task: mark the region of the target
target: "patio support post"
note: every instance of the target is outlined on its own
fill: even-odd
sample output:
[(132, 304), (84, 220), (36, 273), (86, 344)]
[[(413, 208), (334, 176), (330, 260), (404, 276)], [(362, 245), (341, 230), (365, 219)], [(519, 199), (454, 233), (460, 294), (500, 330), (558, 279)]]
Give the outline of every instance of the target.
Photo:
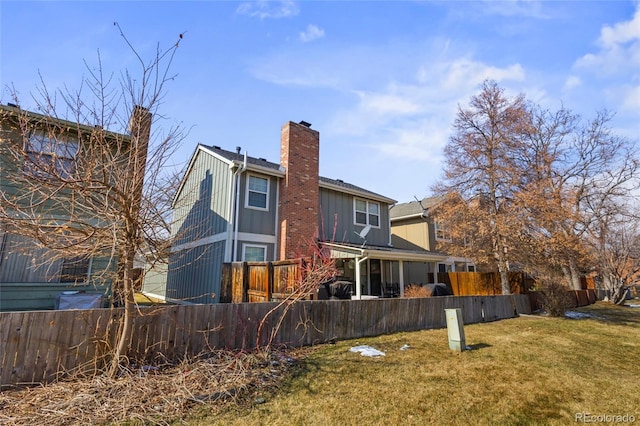
[(400, 293), (400, 297), (404, 297), (404, 282), (403, 263), (405, 263), (401, 260), (399, 260), (399, 281)]
[(355, 261), (355, 281), (356, 299), (360, 300), (361, 298), (361, 281), (360, 258), (356, 256)]
[(361, 291), (361, 264), (362, 262), (366, 262), (368, 260), (368, 256), (361, 258), (358, 256), (356, 256), (355, 261), (355, 272), (356, 294), (356, 299), (361, 300), (362, 296)]

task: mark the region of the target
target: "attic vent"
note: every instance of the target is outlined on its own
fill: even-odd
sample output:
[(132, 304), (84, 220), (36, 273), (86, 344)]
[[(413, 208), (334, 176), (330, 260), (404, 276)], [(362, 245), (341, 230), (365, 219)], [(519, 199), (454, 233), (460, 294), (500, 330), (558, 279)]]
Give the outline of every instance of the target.
[(311, 126), (311, 123), (309, 123), (305, 121), (300, 121), (299, 124), (308, 128), (312, 127)]
[(264, 158), (259, 158), (260, 161), (262, 161), (266, 162), (267, 160)]
[(241, 146), (236, 146), (236, 153), (239, 154), (240, 154), (241, 150)]
[(12, 103), (7, 103), (7, 106), (15, 108), (19, 108), (20, 107), (16, 104)]
[(213, 148), (217, 150), (221, 150), (221, 147), (219, 146), (215, 146), (214, 144)]
[(344, 181), (340, 179), (336, 179), (336, 181), (340, 183), (344, 183)]

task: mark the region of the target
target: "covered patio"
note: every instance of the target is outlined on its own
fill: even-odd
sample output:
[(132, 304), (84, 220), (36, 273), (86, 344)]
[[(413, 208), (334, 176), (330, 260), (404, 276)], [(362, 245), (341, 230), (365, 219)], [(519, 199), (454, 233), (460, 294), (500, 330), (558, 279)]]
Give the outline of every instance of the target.
[[(329, 252), (331, 258), (336, 259), (336, 264), (342, 276), (352, 279), (355, 285), (354, 299), (359, 299), (375, 297), (404, 297), (405, 286), (411, 284), (405, 280), (405, 268), (407, 264), (416, 263), (428, 264), (433, 277), (433, 282), (437, 282), (438, 263), (446, 261), (448, 255), (418, 250), (407, 250), (388, 247), (359, 246), (355, 245), (323, 242), (322, 244)], [(425, 273), (424, 280), (428, 279)]]

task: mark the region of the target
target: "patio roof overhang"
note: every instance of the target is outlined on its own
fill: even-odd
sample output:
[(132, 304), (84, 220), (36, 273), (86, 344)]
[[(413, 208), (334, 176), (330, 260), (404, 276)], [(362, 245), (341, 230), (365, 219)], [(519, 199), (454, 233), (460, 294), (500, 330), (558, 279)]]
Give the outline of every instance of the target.
[(350, 245), (322, 242), (321, 244), (329, 249), (331, 258), (365, 258), (395, 261), (416, 262), (443, 262), (449, 257), (444, 254), (425, 251), (409, 250), (400, 249), (388, 247), (371, 247), (365, 246), (361, 247)]

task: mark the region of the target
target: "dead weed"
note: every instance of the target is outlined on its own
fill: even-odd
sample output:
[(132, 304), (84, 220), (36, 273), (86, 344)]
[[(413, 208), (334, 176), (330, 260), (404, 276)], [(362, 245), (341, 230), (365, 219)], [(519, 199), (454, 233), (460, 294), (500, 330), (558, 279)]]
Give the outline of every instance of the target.
[(180, 420), (190, 409), (199, 405), (218, 406), (237, 401), (265, 388), (277, 388), (280, 381), (303, 354), (301, 350), (285, 352), (263, 352), (257, 353), (217, 351), (195, 359), (186, 360), (176, 365), (144, 366), (133, 365), (122, 370), (118, 378), (110, 378), (105, 375), (99, 375), (92, 378), (72, 377), (45, 386), (6, 390), (0, 393), (0, 425), (22, 425), (45, 424), (49, 426), (99, 424), (141, 424), (168, 425)]

